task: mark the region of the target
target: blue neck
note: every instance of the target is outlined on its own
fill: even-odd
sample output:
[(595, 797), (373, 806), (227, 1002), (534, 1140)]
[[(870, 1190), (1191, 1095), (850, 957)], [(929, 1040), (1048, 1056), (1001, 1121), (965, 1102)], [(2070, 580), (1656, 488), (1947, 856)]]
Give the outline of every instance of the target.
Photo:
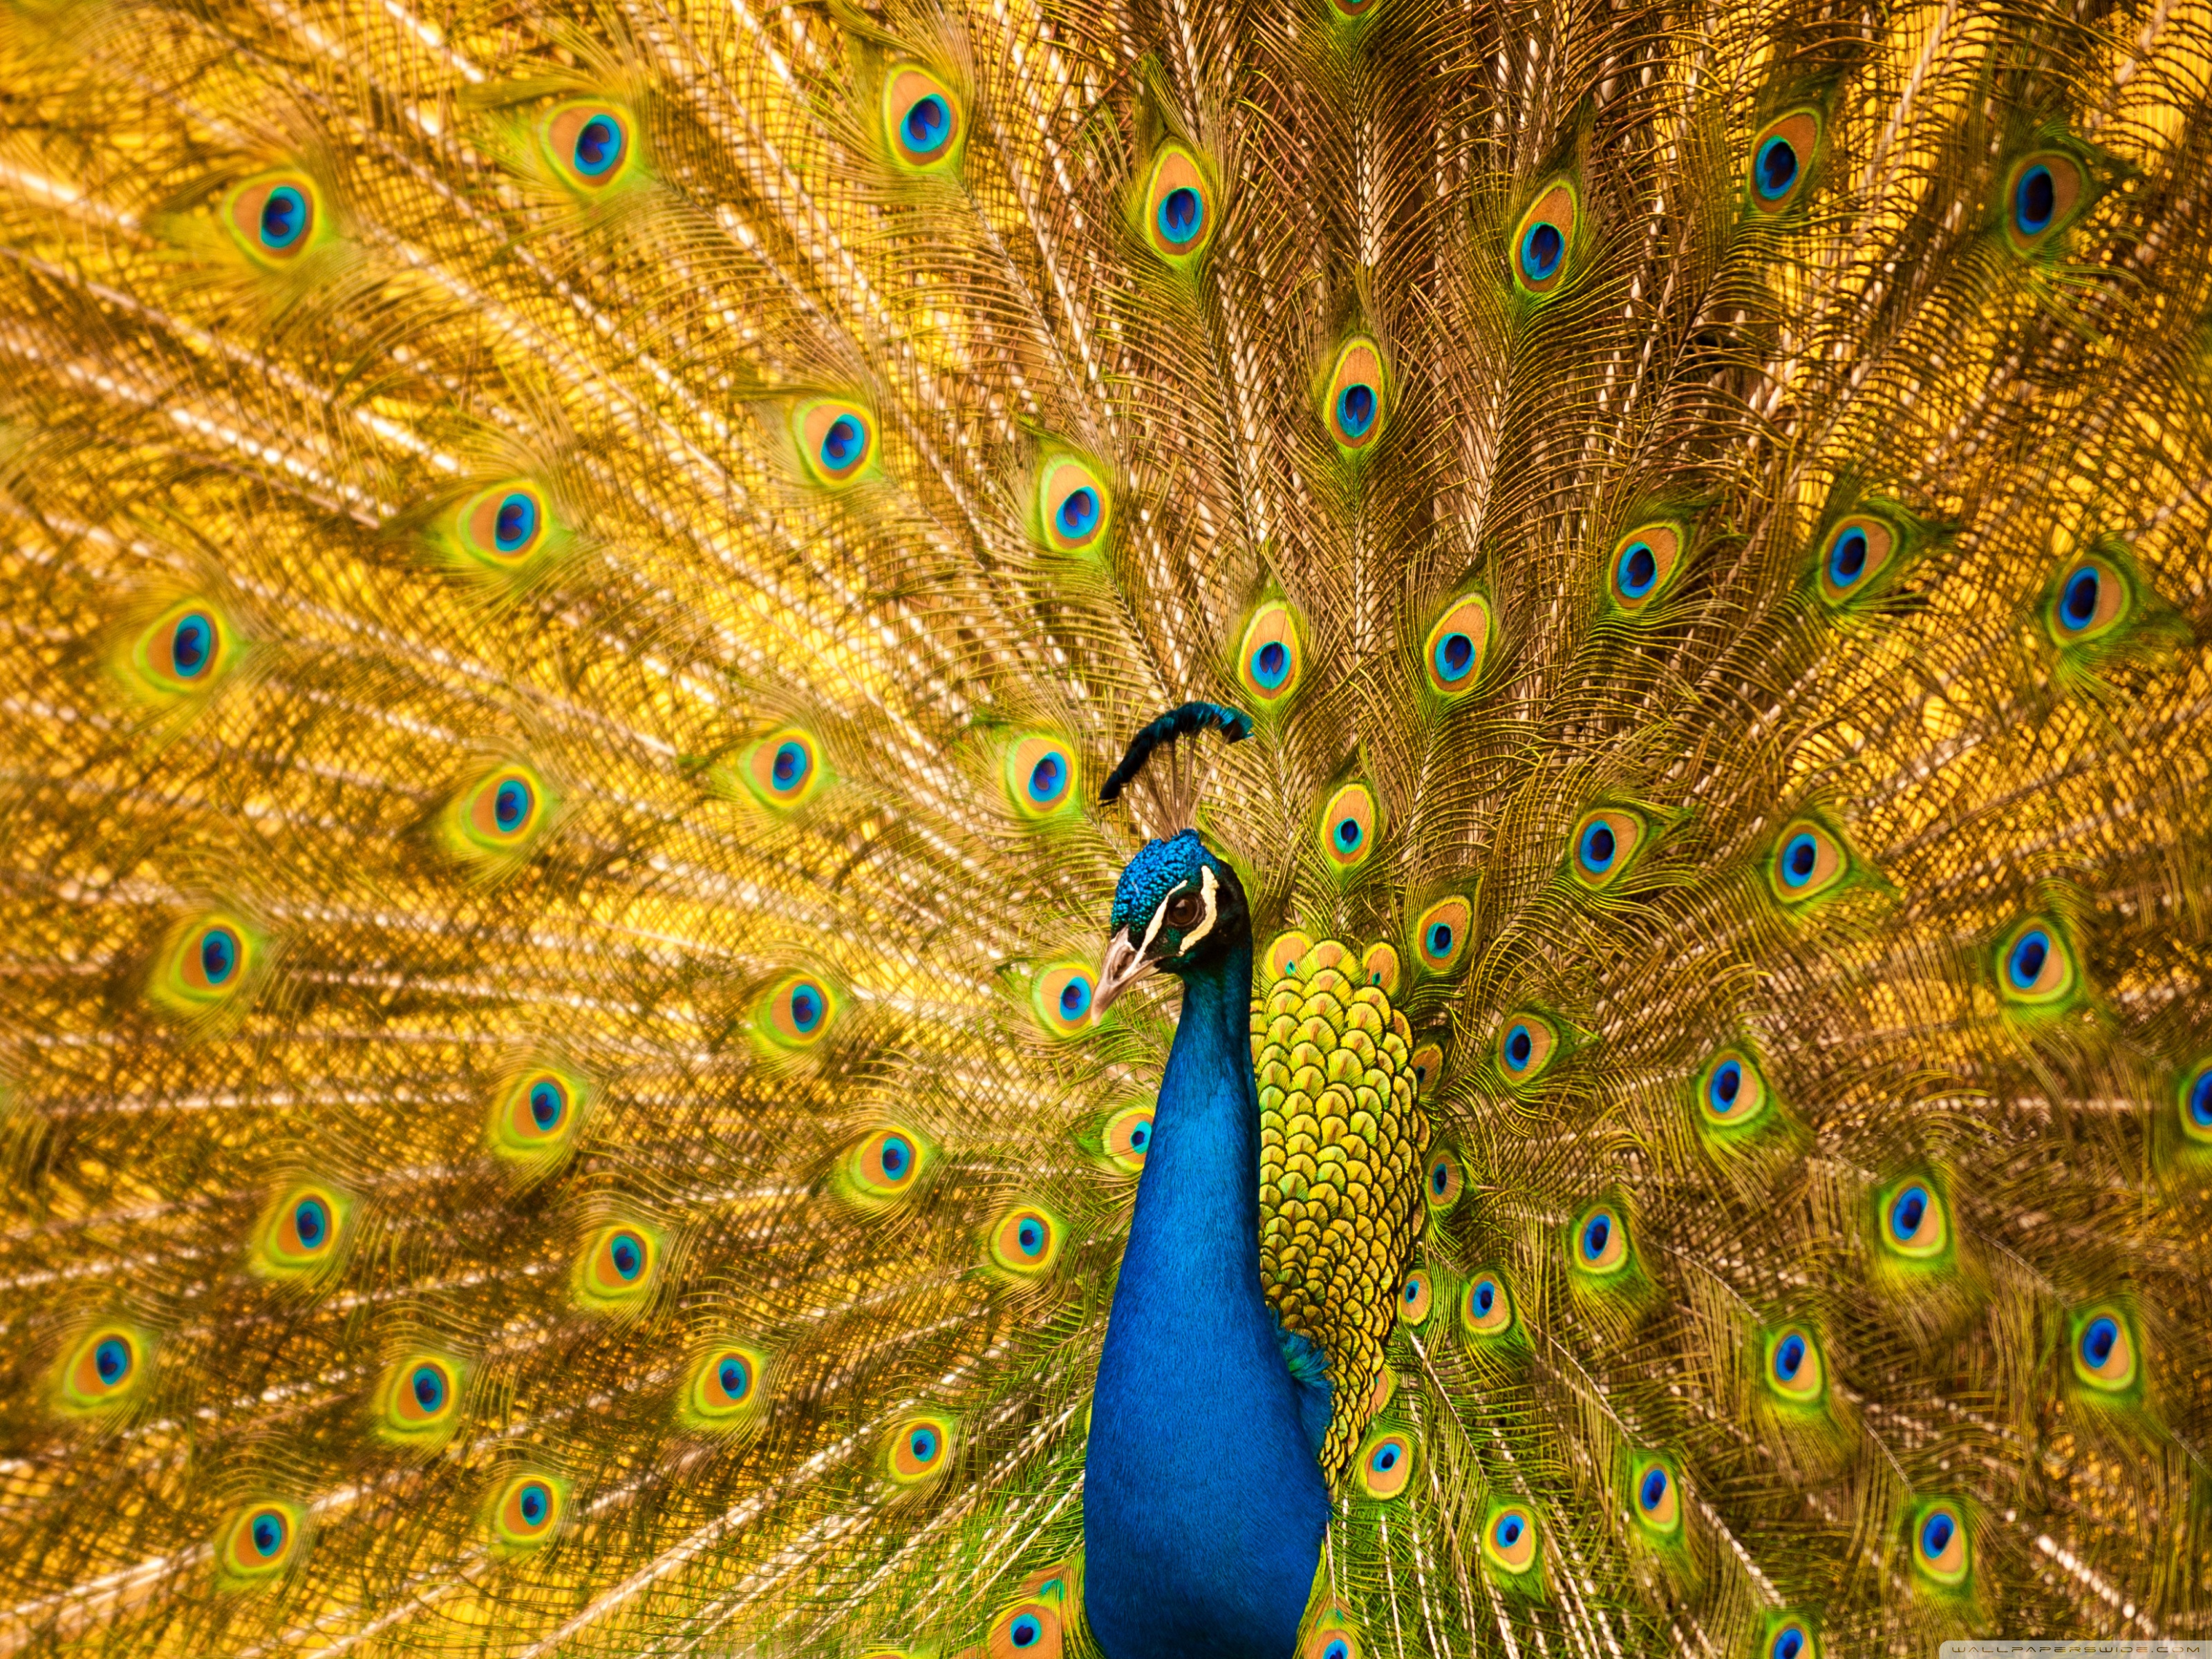
[(1186, 975), (1183, 1010), (1167, 1066), (1098, 1372), (1085, 1468), (1085, 1614), (1110, 1659), (1290, 1659), (1318, 1560), (1328, 1508), (1311, 1434), (1311, 1392), (1293, 1380), (1259, 1278), (1258, 1109), (1249, 1053), (1251, 952), (1248, 943), (1213, 970)]

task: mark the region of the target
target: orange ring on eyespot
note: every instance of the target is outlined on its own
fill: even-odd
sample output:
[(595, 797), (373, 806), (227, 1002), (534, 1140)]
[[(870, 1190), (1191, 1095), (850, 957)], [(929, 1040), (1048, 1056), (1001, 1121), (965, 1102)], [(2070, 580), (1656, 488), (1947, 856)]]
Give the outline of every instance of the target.
[(1879, 1200), (1880, 1224), (1883, 1241), (1891, 1250), (1909, 1259), (1925, 1260), (1939, 1255), (1948, 1244), (1948, 1218), (1941, 1195), (1931, 1181), (1912, 1176), (1892, 1187)]
[(1481, 1549), (1486, 1559), (1500, 1570), (1516, 1576), (1528, 1572), (1535, 1562), (1539, 1533), (1533, 1512), (1524, 1504), (1514, 1504), (1499, 1507), (1485, 1521)]
[(2046, 625), (2054, 642), (2062, 647), (2087, 644), (2110, 632), (2130, 612), (2134, 588), (2129, 578), (2107, 559), (2087, 554), (2063, 564), (2046, 610)]
[(1380, 989), (1386, 997), (1395, 997), (1398, 993), (1401, 978), (1401, 966), (1398, 953), (1394, 946), (1386, 942), (1379, 942), (1370, 945), (1363, 952), (1360, 961), (1360, 981)]
[(1500, 1026), (1495, 1049), (1498, 1067), (1510, 1085), (1518, 1085), (1532, 1082), (1547, 1068), (1559, 1046), (1557, 1031), (1549, 1020), (1531, 1012), (1510, 1017)]
[(544, 496), (534, 484), (516, 481), (491, 487), (473, 498), (463, 509), (459, 519), (471, 552), (495, 566), (513, 567), (524, 562), (544, 545), (554, 523)]
[(224, 1567), (233, 1577), (247, 1579), (266, 1577), (281, 1570), (294, 1553), (299, 1534), (298, 1518), (288, 1505), (264, 1502), (246, 1507), (223, 1530), (221, 1553)]
[(1063, 1650), (1060, 1619), (1057, 1609), (1043, 1601), (1025, 1600), (1001, 1611), (994, 1620), (987, 1637), (987, 1659), (1058, 1659)]
[(434, 1356), (416, 1356), (394, 1367), (388, 1386), (387, 1413), (395, 1427), (416, 1431), (442, 1424), (458, 1412), (459, 1388), (452, 1366)]
[(1460, 1304), (1462, 1325), (1470, 1334), (1480, 1337), (1496, 1337), (1510, 1330), (1516, 1318), (1511, 1296), (1504, 1275), (1493, 1268), (1479, 1271), (1471, 1279)]
[(2005, 1001), (2028, 1006), (2044, 1006), (2063, 1000), (2074, 989), (2075, 971), (2070, 939), (2057, 923), (2040, 918), (2030, 918), (2016, 925), (1996, 953), (1998, 991)]
[(860, 1144), (850, 1158), (853, 1175), (865, 1188), (877, 1196), (897, 1196), (910, 1189), (925, 1161), (924, 1144), (917, 1135), (901, 1126), (888, 1126), (874, 1132)]
[(1731, 1131), (1748, 1127), (1760, 1119), (1769, 1099), (1765, 1081), (1754, 1060), (1740, 1049), (1731, 1048), (1717, 1052), (1700, 1073), (1696, 1085), (1698, 1109), (1706, 1122)]
[(1875, 580), (1889, 562), (1898, 542), (1895, 530), (1881, 518), (1860, 512), (1845, 517), (1832, 526), (1822, 543), (1818, 568), (1818, 581), (1822, 597), (1832, 607), (1843, 605), (1873, 590)]
[(834, 487), (853, 483), (871, 465), (876, 456), (879, 435), (874, 416), (860, 404), (847, 400), (824, 398), (809, 400), (799, 406), (793, 417), (793, 428), (803, 466), (817, 483)]
[(625, 177), (634, 155), (635, 142), (632, 117), (615, 105), (598, 100), (580, 100), (556, 106), (540, 125), (541, 141), (559, 176), (574, 188), (592, 194), (605, 190)]
[(1633, 1467), (1630, 1486), (1632, 1510), (1639, 1525), (1655, 1533), (1669, 1535), (1679, 1531), (1682, 1520), (1677, 1477), (1666, 1461), (1656, 1457), (1640, 1458)]
[(1022, 739), (1009, 748), (1003, 779), (1011, 802), (1024, 817), (1037, 817), (1053, 814), (1074, 800), (1077, 779), (1075, 759), (1066, 745), (1054, 738), (1034, 735)]
[(1340, 787), (1328, 799), (1322, 818), (1322, 847), (1331, 865), (1340, 871), (1351, 871), (1365, 863), (1373, 852), (1379, 817), (1372, 793), (1362, 783), (1349, 783)]
[(511, 766), (501, 769), (477, 786), (469, 806), (470, 826), (478, 837), (489, 843), (513, 845), (523, 841), (535, 827), (540, 814), (542, 794), (534, 778), (525, 768)]
[(257, 263), (273, 267), (289, 264), (316, 245), (323, 214), (318, 188), (305, 173), (288, 170), (258, 176), (237, 186), (228, 195), (222, 212), (228, 230), (242, 248)]
[(1600, 1204), (1584, 1212), (1573, 1224), (1571, 1245), (1571, 1261), (1577, 1271), (1596, 1277), (1607, 1277), (1620, 1271), (1628, 1263), (1628, 1231), (1614, 1206)]
[(1440, 1046), (1432, 1042), (1418, 1046), (1413, 1052), (1409, 1062), (1415, 1073), (1417, 1094), (1425, 1097), (1431, 1091), (1441, 1077), (1444, 1058)]
[(1360, 336), (1345, 343), (1337, 354), (1322, 398), (1322, 419), (1332, 440), (1346, 454), (1358, 454), (1379, 440), (1389, 421), (1388, 380), (1380, 349), (1371, 339)]
[(118, 1325), (97, 1328), (81, 1340), (64, 1372), (65, 1390), (72, 1405), (81, 1407), (96, 1406), (123, 1393), (139, 1377), (143, 1362), (139, 1342), (132, 1332)]
[(596, 1301), (632, 1301), (651, 1288), (657, 1267), (657, 1244), (641, 1227), (619, 1224), (603, 1229), (593, 1241), (586, 1259), (586, 1289)]
[(1607, 571), (1608, 592), (1615, 605), (1632, 615), (1662, 597), (1669, 587), (1681, 551), (1682, 538), (1677, 526), (1659, 520), (1628, 532), (1616, 543), (1610, 556)]
[(1267, 949), (1263, 963), (1268, 982), (1299, 976), (1301, 969), (1314, 947), (1314, 942), (1309, 934), (1298, 930), (1291, 930), (1278, 935)]
[(1438, 1148), (1431, 1152), (1424, 1183), (1425, 1200), (1432, 1209), (1447, 1210), (1455, 1204), (1463, 1189), (1463, 1176), (1457, 1159), (1449, 1149)]
[(1218, 205), (1213, 187), (1193, 155), (1179, 145), (1170, 144), (1156, 157), (1147, 183), (1141, 211), (1144, 234), (1156, 254), (1171, 265), (1182, 268), (1192, 264), (1211, 243), (1216, 228)]
[(759, 1402), (764, 1360), (754, 1352), (739, 1346), (723, 1346), (705, 1353), (694, 1373), (690, 1401), (696, 1413), (709, 1419), (729, 1419), (745, 1413)]
[(1404, 1324), (1416, 1328), (1425, 1323), (1431, 1309), (1433, 1292), (1431, 1281), (1425, 1273), (1416, 1270), (1407, 1276), (1401, 1288), (1398, 1299), (1398, 1319)]
[(179, 963), (179, 974), (189, 991), (206, 999), (229, 995), (245, 979), (250, 963), (250, 949), (244, 931), (225, 920), (209, 920), (185, 935)]
[(1488, 602), (1480, 594), (1470, 594), (1450, 604), (1429, 632), (1422, 647), (1422, 663), (1431, 689), (1442, 697), (1456, 698), (1474, 690), (1480, 680), (1492, 627)]
[(1644, 825), (1638, 815), (1620, 808), (1599, 808), (1584, 814), (1575, 827), (1570, 840), (1569, 872), (1586, 889), (1600, 891), (1612, 884), (1632, 865), (1644, 835)]
[(1826, 826), (1813, 819), (1800, 817), (1788, 823), (1776, 840), (1768, 868), (1769, 884), (1776, 896), (1786, 903), (1802, 903), (1832, 889), (1849, 871), (1849, 860), (1841, 844)]
[(1948, 1500), (1936, 1500), (1923, 1506), (1913, 1516), (1911, 1530), (1914, 1565), (1924, 1575), (1944, 1588), (1954, 1587), (1965, 1582), (1969, 1567), (1970, 1549), (1965, 1517), (1957, 1504)]
[(1414, 925), (1416, 955), (1424, 969), (1433, 974), (1447, 973), (1456, 964), (1471, 935), (1472, 909), (1467, 900), (1453, 895), (1436, 902), (1420, 914)]
[(2128, 1316), (2121, 1307), (2108, 1304), (2093, 1308), (2074, 1319), (2069, 1354), (2077, 1379), (2099, 1393), (2115, 1394), (2131, 1389), (2138, 1379), (2137, 1347)]
[(1386, 1364), (1378, 1371), (1369, 1395), (1367, 1404), (1370, 1417), (1379, 1414), (1387, 1408), (1397, 1390), (1397, 1379), (1395, 1370)]
[(143, 633), (132, 655), (142, 675), (153, 679), (160, 689), (182, 694), (202, 692), (220, 678), (228, 653), (228, 632), (221, 613), (211, 605), (191, 599), (173, 608)]
[(950, 1464), (953, 1437), (951, 1425), (943, 1419), (924, 1416), (908, 1420), (894, 1430), (888, 1439), (888, 1455), (892, 1475), (902, 1482), (911, 1483), (940, 1475)]
[(1825, 1361), (1814, 1334), (1802, 1326), (1789, 1324), (1771, 1334), (1765, 1345), (1764, 1368), (1767, 1386), (1784, 1400), (1798, 1405), (1817, 1401), (1825, 1391)]
[(1769, 216), (1782, 214), (1796, 199), (1808, 179), (1820, 137), (1820, 118), (1816, 109), (1806, 108), (1792, 111), (1770, 121), (1753, 140), (1747, 178), (1747, 193), (1753, 209)]
[[(1361, 1649), (1356, 1633), (1343, 1624), (1340, 1610), (1332, 1609), (1331, 1613), (1307, 1634), (1298, 1652), (1298, 1659), (1360, 1659)], [(1375, 0), (1360, 0), (1357, 8), (1347, 8), (1344, 0), (1334, 0), (1340, 10), (1354, 15), (1375, 3)]]
[(756, 797), (766, 805), (776, 807), (791, 807), (806, 799), (819, 781), (822, 770), (820, 751), (813, 735), (793, 725), (772, 732), (749, 748), (742, 762), (744, 779)]
[(1103, 480), (1088, 463), (1069, 455), (1060, 455), (1047, 462), (1041, 471), (1036, 507), (1046, 545), (1060, 553), (1086, 552), (1101, 545), (1110, 526), (1113, 507), (1111, 495)]
[(2020, 157), (2008, 169), (2001, 211), (2004, 233), (2014, 252), (2026, 255), (2068, 226), (2081, 202), (2086, 180), (2079, 161), (2063, 151), (2045, 149)]
[(538, 1070), (520, 1078), (507, 1093), (503, 1115), (505, 1129), (521, 1145), (546, 1142), (557, 1139), (573, 1119), (574, 1095), (567, 1080), (550, 1070)]
[(1262, 704), (1273, 704), (1288, 698), (1297, 690), (1303, 671), (1303, 651), (1297, 619), (1287, 605), (1279, 601), (1265, 604), (1255, 613), (1241, 637), (1237, 667), (1237, 678), (1246, 692)]
[(764, 1000), (763, 1009), (769, 1036), (780, 1046), (788, 1048), (811, 1047), (827, 1034), (836, 1010), (836, 1001), (827, 986), (811, 975), (795, 974), (776, 985)]
[(343, 1221), (343, 1208), (333, 1194), (317, 1187), (297, 1187), (285, 1194), (276, 1206), (268, 1235), (268, 1249), (278, 1262), (289, 1266), (306, 1266), (328, 1257), (336, 1249)]
[(1140, 1171), (1146, 1162), (1154, 1130), (1154, 1110), (1149, 1108), (1133, 1107), (1115, 1113), (1108, 1121), (1103, 1139), (1106, 1156), (1120, 1168), (1133, 1173)]
[(1578, 210), (1575, 191), (1563, 179), (1547, 187), (1519, 221), (1509, 255), (1512, 279), (1524, 294), (1538, 299), (1557, 290), (1571, 268)]
[(966, 133), (961, 100), (934, 76), (914, 64), (895, 67), (885, 78), (883, 110), (886, 137), (892, 157), (902, 167), (915, 172), (935, 171), (956, 157)]
[(990, 1251), (993, 1259), (1004, 1269), (1026, 1275), (1040, 1274), (1049, 1269), (1057, 1257), (1062, 1229), (1054, 1217), (1039, 1207), (1026, 1205), (1016, 1207), (996, 1225), (992, 1235)]
[(497, 1529), (507, 1542), (519, 1543), (533, 1541), (549, 1534), (558, 1522), (562, 1504), (557, 1484), (540, 1475), (526, 1474), (512, 1479), (500, 1494), (495, 1512)]
[(1089, 1030), (1096, 991), (1096, 974), (1087, 963), (1062, 963), (1051, 965), (1040, 971), (1032, 984), (1031, 1006), (1041, 1024), (1049, 1036), (1064, 1038), (1079, 1036)]
[(1412, 1474), (1415, 1459), (1413, 1441), (1406, 1432), (1393, 1430), (1371, 1438), (1360, 1453), (1358, 1466), (1359, 1486), (1369, 1498), (1385, 1501), (1396, 1498), (1403, 1492)]

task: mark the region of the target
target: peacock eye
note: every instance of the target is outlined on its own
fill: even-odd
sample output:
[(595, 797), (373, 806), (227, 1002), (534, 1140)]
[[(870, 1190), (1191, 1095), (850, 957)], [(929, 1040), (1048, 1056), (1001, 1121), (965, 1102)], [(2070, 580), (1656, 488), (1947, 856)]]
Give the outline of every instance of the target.
[(1194, 925), (1202, 915), (1202, 904), (1198, 895), (1186, 892), (1176, 895), (1168, 902), (1165, 913), (1165, 924), (1178, 929), (1186, 929)]

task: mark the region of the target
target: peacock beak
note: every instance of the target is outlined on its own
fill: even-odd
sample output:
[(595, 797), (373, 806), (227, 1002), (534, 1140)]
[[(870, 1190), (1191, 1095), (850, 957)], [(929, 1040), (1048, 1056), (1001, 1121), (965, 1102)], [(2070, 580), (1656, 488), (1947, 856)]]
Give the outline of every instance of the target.
[(1114, 1000), (1129, 986), (1156, 969), (1157, 963), (1146, 958), (1130, 934), (1126, 932), (1114, 935), (1106, 951), (1091, 1003), (1091, 1016), (1094, 1025)]

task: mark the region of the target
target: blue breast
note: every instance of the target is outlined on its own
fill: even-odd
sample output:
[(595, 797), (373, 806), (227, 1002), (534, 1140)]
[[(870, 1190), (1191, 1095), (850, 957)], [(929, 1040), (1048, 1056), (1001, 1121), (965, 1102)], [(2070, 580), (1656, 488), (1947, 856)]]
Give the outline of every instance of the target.
[(1326, 1424), (1326, 1390), (1294, 1380), (1261, 1285), (1258, 1254), (1258, 1111), (1249, 1053), (1249, 948), (1212, 974), (1188, 976), (1099, 1369), (1085, 1468), (1085, 1614), (1109, 1659), (1291, 1659), (1320, 1556), (1329, 1503), (1316, 1457), (1313, 1420)]

